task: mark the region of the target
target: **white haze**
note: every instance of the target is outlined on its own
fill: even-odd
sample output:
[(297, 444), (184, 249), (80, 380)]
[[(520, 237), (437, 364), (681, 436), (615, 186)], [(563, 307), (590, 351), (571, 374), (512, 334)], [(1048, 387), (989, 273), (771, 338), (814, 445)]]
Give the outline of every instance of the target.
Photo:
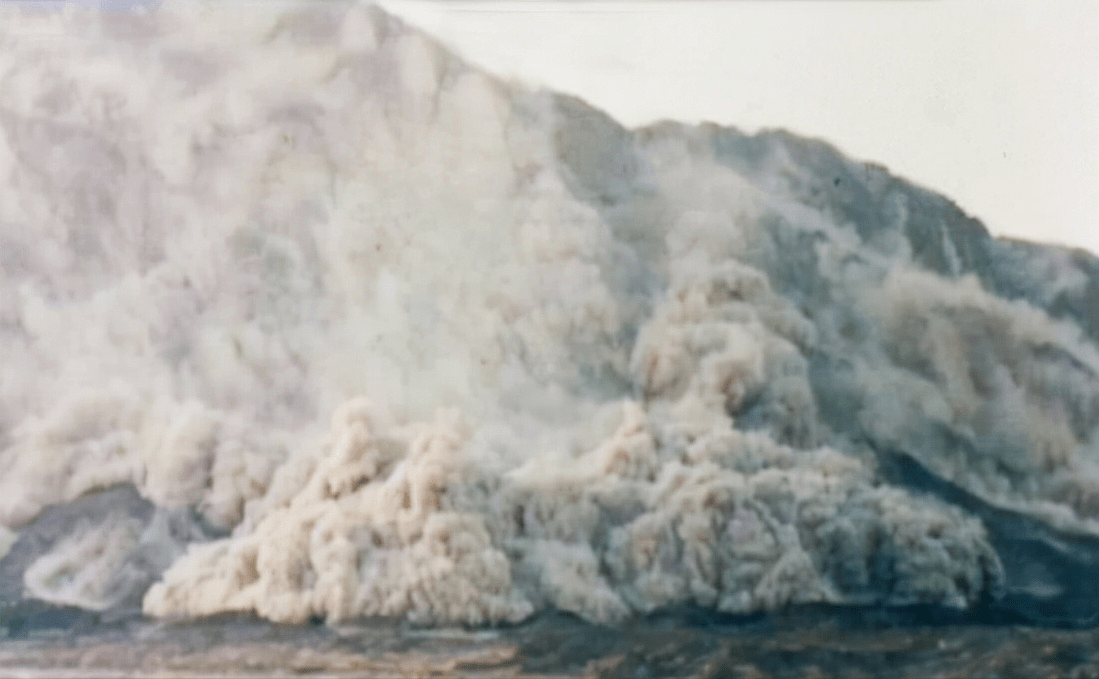
[[(826, 205), (808, 203), (793, 187), (808, 176), (795, 141), (771, 140), (751, 170), (720, 163), (703, 130), (669, 127), (633, 137), (576, 102), (501, 83), (371, 7), (329, 3), (270, 9), (177, 5), (149, 15), (24, 14), (5, 8), (0, 49), (0, 325), (0, 546), (46, 506), (124, 482), (162, 508), (191, 507), (226, 537), (190, 546), (143, 598), (149, 615), (189, 617), (241, 610), (285, 622), (385, 614), (430, 623), (517, 621), (550, 606), (605, 623), (681, 602), (741, 613), (801, 602), (969, 605), (1003, 576), (982, 524), (954, 507), (881, 483), (864, 452), (828, 428), (810, 382), (808, 356), (821, 349), (847, 352), (852, 392), (866, 396), (847, 418), (882, 441), (916, 442), (929, 421), (1012, 442), (978, 458), (919, 447), (925, 465), (987, 499), (1093, 529), (1099, 475), (1092, 435), (1099, 421), (1099, 356), (1076, 326), (990, 294), (972, 277), (939, 278), (915, 265), (910, 246), (887, 231), (872, 249)], [(111, 605), (109, 579), (140, 527), (120, 515), (67, 540), (29, 567), (23, 584), (36, 598), (93, 608)], [(814, 315), (778, 291), (800, 275), (778, 235), (812, 243), (831, 300)], [(1071, 291), (1087, 282), (1069, 259), (1053, 251), (1019, 270)], [(878, 591), (872, 559), (885, 539), (894, 565), (888, 591)], [(900, 189), (883, 195), (891, 221), (908, 219), (908, 200)], [(618, 213), (578, 194), (584, 181), (612, 200)]]
[(744, 129), (781, 128), (831, 141), (856, 158), (884, 164), (899, 174), (948, 195), (997, 234), (1099, 250), (1099, 89), (1099, 5), (1088, 0), (973, 2), (435, 2), (386, 0), (385, 6), (421, 26), (490, 71), (581, 96), (631, 126), (663, 119), (715, 122)]

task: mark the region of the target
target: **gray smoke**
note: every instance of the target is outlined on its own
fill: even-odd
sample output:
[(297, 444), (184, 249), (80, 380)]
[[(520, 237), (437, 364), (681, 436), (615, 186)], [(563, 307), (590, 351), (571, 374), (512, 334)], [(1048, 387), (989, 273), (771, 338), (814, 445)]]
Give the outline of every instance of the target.
[[(578, 100), (498, 82), (373, 7), (349, 2), (267, 9), (182, 6), (145, 14), (4, 12), (0, 129), (0, 345), (7, 369), (0, 396), (0, 583), (8, 601), (20, 596), (101, 611), (141, 601), (146, 615), (178, 617), (247, 611), (280, 622), (390, 615), (430, 624), (518, 621), (549, 607), (607, 623), (681, 604), (740, 614), (805, 603), (971, 607), (992, 600), (1037, 620), (1086, 620), (1097, 600), (1070, 580), (1093, 556), (1099, 506), (1098, 260), (1085, 253), (998, 240), (947, 200), (817, 142), (774, 130), (749, 136), (728, 128), (663, 123), (631, 131)], [(63, 36), (44, 47), (34, 32)], [(81, 502), (104, 507), (84, 517)]]

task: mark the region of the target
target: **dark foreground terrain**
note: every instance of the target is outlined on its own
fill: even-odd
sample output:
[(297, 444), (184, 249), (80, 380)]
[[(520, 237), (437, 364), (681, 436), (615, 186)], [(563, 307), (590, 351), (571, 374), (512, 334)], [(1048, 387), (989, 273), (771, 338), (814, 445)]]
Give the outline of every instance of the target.
[(988, 622), (969, 622), (955, 614), (930, 610), (893, 611), (814, 609), (748, 618), (721, 618), (689, 611), (654, 617), (620, 629), (600, 628), (552, 613), (517, 627), (486, 630), (422, 630), (381, 622), (334, 627), (285, 627), (250, 619), (226, 618), (186, 624), (155, 623), (145, 620), (103, 621), (90, 614), (46, 608), (7, 618), (8, 638), (0, 642), (0, 675), (27, 677), (355, 676), (360, 677), (615, 677), (641, 679), (664, 677), (856, 677), (971, 678), (1099, 677), (1099, 630), (1063, 630)]

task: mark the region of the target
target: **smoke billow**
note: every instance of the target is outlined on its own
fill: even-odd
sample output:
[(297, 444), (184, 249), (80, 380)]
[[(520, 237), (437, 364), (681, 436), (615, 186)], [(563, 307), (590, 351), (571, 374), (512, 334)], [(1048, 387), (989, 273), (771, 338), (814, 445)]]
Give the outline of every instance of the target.
[[(774, 131), (747, 136), (730, 129), (664, 123), (632, 132), (579, 101), (494, 80), (370, 5), (327, 3), (273, 9), (170, 7), (146, 14), (5, 13), (0, 106), (0, 344), (8, 368), (0, 385), (0, 572), (21, 579), (26, 596), (101, 611), (141, 597), (145, 614), (174, 618), (249, 611), (279, 623), (389, 615), (427, 624), (517, 622), (551, 606), (605, 624), (681, 604), (740, 614), (804, 603), (971, 606), (1011, 580), (983, 515), (881, 475), (875, 450), (901, 448), (933, 474), (988, 504), (1086, 534), (1099, 530), (1099, 363), (1093, 319), (1079, 311), (1095, 279), (1090, 257), (996, 241), (947, 201), (811, 141)], [(28, 552), (46, 507), (68, 506), (121, 484), (140, 494)]]

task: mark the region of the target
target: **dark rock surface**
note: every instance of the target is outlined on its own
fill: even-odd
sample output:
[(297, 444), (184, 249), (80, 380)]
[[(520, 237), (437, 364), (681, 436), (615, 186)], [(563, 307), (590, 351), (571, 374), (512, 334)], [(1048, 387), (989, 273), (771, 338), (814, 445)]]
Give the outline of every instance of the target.
[(1033, 625), (1074, 628), (1093, 628), (1099, 621), (1099, 536), (1060, 530), (1042, 521), (1018, 512), (993, 506), (961, 488), (932, 474), (910, 455), (900, 451), (882, 448), (877, 451), (883, 475), (892, 483), (933, 495), (981, 518), (1004, 568), (1004, 584), (998, 591), (991, 592), (974, 613), (994, 619), (1015, 620)]
[[(19, 637), (40, 629), (79, 630), (92, 625), (104, 624), (141, 615), (141, 596), (183, 550), (184, 545), (207, 537), (210, 533), (189, 510), (172, 511), (158, 508), (140, 496), (131, 485), (122, 485), (85, 495), (70, 503), (49, 507), (28, 524), (20, 528), (17, 541), (0, 561), (0, 627), (6, 628), (8, 636)], [(102, 610), (90, 610), (37, 599), (25, 586), (25, 574), (32, 565), (84, 531), (107, 522), (130, 520), (141, 531), (134, 544), (118, 562), (113, 578), (103, 585), (104, 603)], [(55, 577), (65, 579), (65, 572)]]

